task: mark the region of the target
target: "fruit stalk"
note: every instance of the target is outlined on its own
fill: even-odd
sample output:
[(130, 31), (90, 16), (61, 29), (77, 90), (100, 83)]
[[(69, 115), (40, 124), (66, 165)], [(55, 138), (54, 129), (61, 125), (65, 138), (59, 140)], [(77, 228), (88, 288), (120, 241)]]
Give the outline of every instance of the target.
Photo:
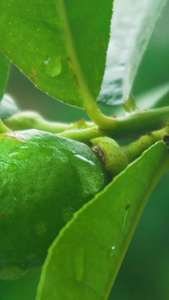
[[(61, 133), (58, 135), (65, 137), (83, 142), (89, 142), (90, 139), (101, 136), (108, 136), (112, 138), (117, 139), (129, 137), (136, 135), (145, 134), (153, 130), (156, 130), (164, 126), (168, 122), (169, 118), (169, 107), (163, 107), (163, 108), (148, 110), (141, 111), (137, 111), (133, 113), (127, 114), (123, 117), (115, 118), (109, 118), (109, 125), (105, 128), (95, 126), (94, 128), (91, 124), (91, 128), (78, 130), (69, 130)], [(111, 125), (111, 120), (112, 122), (112, 128)]]
[(159, 129), (164, 126), (169, 119), (169, 107), (165, 107), (156, 109), (140, 111), (136, 111), (132, 113), (127, 113), (124, 117), (114, 118), (106, 117), (106, 123), (105, 127), (100, 124), (98, 124), (97, 120), (92, 119), (96, 123), (89, 122), (85, 122), (82, 127), (78, 125), (84, 120), (74, 123), (76, 124), (64, 124), (56, 122), (50, 122), (41, 117), (39, 114), (32, 112), (23, 112), (16, 114), (9, 118), (4, 121), (7, 126), (13, 130), (18, 130), (29, 129), (33, 128), (50, 132), (59, 134), (60, 136), (65, 137), (82, 142), (87, 143), (92, 139), (96, 137), (104, 136), (108, 136), (113, 138), (118, 139), (129, 136), (144, 134), (150, 131)]
[(0, 133), (4, 133), (12, 131), (8, 128), (8, 126), (7, 128), (1, 119), (0, 120)]
[(152, 145), (158, 141), (163, 140), (166, 144), (167, 145), (169, 141), (169, 125), (166, 126), (166, 127), (160, 130), (151, 132), (151, 133), (145, 135), (140, 137), (139, 139), (129, 144), (124, 146), (120, 146), (116, 141), (108, 137), (99, 137), (91, 140), (92, 144), (94, 145), (93, 150), (97, 152), (101, 158), (105, 165), (106, 170), (110, 173), (113, 177), (117, 175), (123, 170), (125, 169), (127, 165), (134, 161), (137, 158), (147, 149)]

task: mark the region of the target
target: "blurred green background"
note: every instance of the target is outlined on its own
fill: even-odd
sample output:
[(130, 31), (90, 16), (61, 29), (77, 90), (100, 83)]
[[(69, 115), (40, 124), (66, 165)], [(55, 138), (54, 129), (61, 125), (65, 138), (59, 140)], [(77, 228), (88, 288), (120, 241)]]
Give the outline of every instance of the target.
[[(160, 181), (153, 193), (146, 207), (135, 233), (109, 298), (109, 300), (169, 300), (169, 184), (169, 171)], [(135, 97), (161, 84), (169, 82), (169, 1), (164, 10), (161, 18), (140, 66), (133, 90)], [(70, 122), (78, 120), (82, 118), (88, 118), (82, 110), (67, 106), (58, 102), (35, 88), (31, 82), (25, 77), (20, 72), (16, 67), (12, 66), (7, 91), (16, 101), (23, 110), (36, 110), (49, 120), (54, 120), (66, 122)], [(10, 282), (0, 281), (0, 300), (34, 300), (41, 269), (36, 269), (28, 272), (20, 279)], [(119, 108), (104, 108), (100, 108), (106, 113), (114, 113)]]

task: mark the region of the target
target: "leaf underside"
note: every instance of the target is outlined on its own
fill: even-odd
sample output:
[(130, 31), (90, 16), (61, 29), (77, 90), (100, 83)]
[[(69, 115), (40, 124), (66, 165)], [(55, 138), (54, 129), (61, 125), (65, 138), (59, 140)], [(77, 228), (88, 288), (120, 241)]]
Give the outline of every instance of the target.
[(129, 0), (114, 0), (114, 11), (111, 30), (111, 37), (107, 57), (107, 65), (99, 98), (99, 102), (106, 105), (115, 105), (123, 103), (128, 100), (130, 96), (139, 65), (156, 25), (158, 19), (166, 1), (167, 0), (135, 0), (137, 1)]
[(43, 0), (33, 0), (29, 1), (25, 0), (0, 0), (0, 29), (0, 48), (19, 69), (40, 89), (57, 99), (65, 102), (69, 104), (85, 108), (88, 103), (90, 98), (95, 102), (100, 90), (105, 67), (106, 53), (109, 39), (113, 0), (106, 0), (106, 6), (104, 0), (86, 0), (82, 1), (72, 0), (51, 0), (47, 1)]
[(168, 106), (169, 92), (169, 84), (168, 82), (166, 83), (156, 86), (147, 92), (142, 94), (137, 97), (137, 105), (141, 110), (143, 109), (147, 109), (159, 107), (163, 107)]
[(97, 194), (95, 198), (87, 204), (75, 214), (73, 219), (63, 228), (49, 250), (48, 256), (44, 265), (42, 272), (36, 300), (44, 300), (48, 299), (53, 300), (57, 299), (68, 300), (84, 300), (88, 299), (93, 300), (106, 300), (117, 273), (141, 213), (144, 207), (146, 202), (160, 177), (164, 171), (168, 157), (167, 150), (162, 142), (158, 142), (147, 150), (143, 154), (140, 158), (130, 165), (109, 184), (101, 193)]
[(6, 86), (8, 78), (9, 72), (9, 68), (10, 64), (9, 60), (5, 57), (3, 53), (0, 50), (0, 102), (2, 98), (5, 91)]

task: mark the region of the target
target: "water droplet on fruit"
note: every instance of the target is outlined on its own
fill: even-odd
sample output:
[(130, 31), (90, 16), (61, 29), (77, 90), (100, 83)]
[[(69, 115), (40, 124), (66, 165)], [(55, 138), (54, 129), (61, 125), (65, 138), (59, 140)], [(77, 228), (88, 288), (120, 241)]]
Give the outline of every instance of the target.
[(21, 264), (23, 263), (15, 264), (11, 263), (9, 264), (5, 264), (0, 266), (0, 279), (5, 280), (13, 280), (18, 278), (22, 276), (26, 272), (27, 268), (26, 264)]
[(44, 61), (46, 68), (47, 75), (51, 77), (55, 77), (59, 75), (61, 73), (62, 69), (61, 59), (57, 57), (49, 57), (48, 59)]
[(18, 156), (18, 152), (12, 152), (14, 153), (9, 153), (8, 155), (9, 157), (13, 157), (14, 155), (14, 158), (17, 154)]
[(81, 155), (78, 154), (74, 156), (92, 165), (96, 165), (92, 162), (94, 161), (91, 161)]
[(21, 159), (25, 159), (29, 157), (30, 155), (31, 154), (29, 149), (27, 148), (29, 147), (20, 147), (19, 151), (17, 152), (15, 152), (8, 154), (8, 156), (13, 158), (14, 159), (20, 160)]

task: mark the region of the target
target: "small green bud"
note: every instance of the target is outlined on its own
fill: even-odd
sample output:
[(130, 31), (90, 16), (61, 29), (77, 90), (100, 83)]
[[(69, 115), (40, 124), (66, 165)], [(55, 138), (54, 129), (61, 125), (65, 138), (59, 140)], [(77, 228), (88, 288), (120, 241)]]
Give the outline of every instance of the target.
[(105, 165), (106, 170), (113, 176), (115, 176), (120, 173), (123, 169), (125, 169), (128, 164), (128, 160), (126, 155), (125, 154), (125, 153), (116, 141), (108, 137), (98, 137), (100, 138), (95, 138), (90, 141), (94, 144), (93, 150), (98, 153), (102, 160)]

